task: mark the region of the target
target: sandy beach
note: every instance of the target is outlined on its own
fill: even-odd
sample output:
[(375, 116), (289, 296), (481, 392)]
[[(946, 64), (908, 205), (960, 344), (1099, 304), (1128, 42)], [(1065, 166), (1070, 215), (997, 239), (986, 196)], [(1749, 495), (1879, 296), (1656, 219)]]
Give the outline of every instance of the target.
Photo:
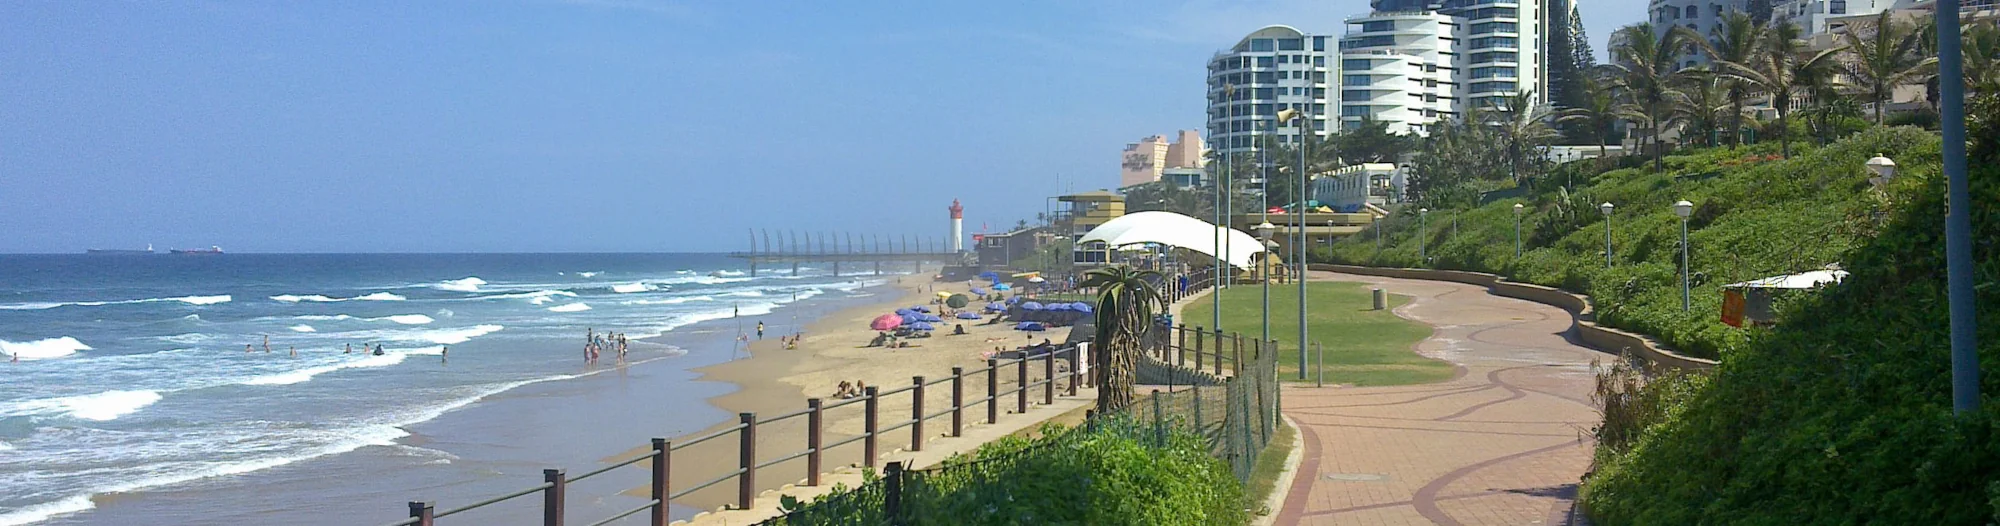
[[(697, 369), (701, 380), (735, 384), (738, 390), (710, 399), (710, 403), (731, 413), (755, 413), (763, 418), (804, 410), (807, 398), (822, 398), (827, 406), (844, 401), (833, 397), (840, 381), (858, 381), (885, 391), (910, 386), (919, 375), (932, 382), (951, 375), (953, 366), (965, 368), (964, 397), (969, 402), (986, 394), (986, 378), (981, 373), (995, 348), (1011, 348), (1067, 336), (1067, 328), (1033, 335), (1012, 330), (1013, 323), (985, 325), (987, 320), (961, 320), (968, 334), (949, 336), (957, 319), (939, 323), (935, 337), (909, 340), (911, 348), (865, 347), (878, 332), (868, 328), (869, 320), (902, 307), (927, 304), (940, 292), (966, 293), (972, 286), (964, 282), (933, 282), (928, 275), (905, 276), (887, 287), (893, 300), (838, 310), (809, 324), (795, 349), (785, 349), (776, 328), (768, 326), (764, 340), (749, 343), (749, 357)], [(738, 467), (738, 438), (733, 434), (674, 452), (671, 475), (675, 491), (722, 476)], [(806, 417), (799, 417), (760, 426), (757, 432), (759, 463), (806, 450)], [(864, 428), (863, 404), (855, 403), (824, 411), (825, 425), (824, 442), (831, 444), (860, 434)], [(707, 510), (735, 502), (738, 484), (730, 480), (675, 500), (677, 518), (685, 515), (687, 509)], [(758, 471), (758, 491), (801, 482), (807, 476), (805, 460), (801, 457)], [(912, 391), (882, 397), (878, 409), (879, 426), (885, 428), (913, 418)], [(828, 449), (821, 470), (862, 463), (864, 446), (858, 442)], [(925, 388), (924, 412), (933, 414), (951, 405), (951, 385), (948, 381)], [(905, 427), (880, 438), (879, 453), (912, 447), (912, 430)], [(925, 440), (950, 434), (949, 416), (925, 422), (922, 435)], [(1018, 369), (1008, 367), (999, 372), (1001, 392), (1017, 384)], [(986, 408), (982, 406), (965, 411), (965, 426), (984, 422)], [(675, 440), (697, 437), (738, 424), (734, 419)], [(645, 453), (644, 448), (635, 448), (602, 460), (612, 462)], [(1029, 367), (1030, 381), (1043, 377), (1042, 364)], [(1013, 403), (1005, 397), (999, 405), (1003, 414), (1012, 413)], [(626, 490), (626, 495), (641, 496), (649, 489), (643, 486)], [(1067, 373), (1067, 366), (1058, 362), (1058, 374)], [(1041, 400), (1039, 389), (1030, 398)]]

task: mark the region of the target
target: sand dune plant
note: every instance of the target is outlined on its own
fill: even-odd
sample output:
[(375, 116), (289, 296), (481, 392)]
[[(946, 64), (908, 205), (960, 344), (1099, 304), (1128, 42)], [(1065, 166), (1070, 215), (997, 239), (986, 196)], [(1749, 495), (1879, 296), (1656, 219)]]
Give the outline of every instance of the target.
[(1120, 265), (1094, 269), (1085, 272), (1082, 288), (1098, 290), (1098, 304), (1095, 316), (1097, 350), (1091, 355), (1098, 389), (1098, 411), (1114, 411), (1130, 404), (1133, 399), (1135, 356), (1140, 351), (1141, 337), (1153, 321), (1155, 312), (1164, 311), (1163, 296), (1155, 284), (1162, 278), (1158, 272)]

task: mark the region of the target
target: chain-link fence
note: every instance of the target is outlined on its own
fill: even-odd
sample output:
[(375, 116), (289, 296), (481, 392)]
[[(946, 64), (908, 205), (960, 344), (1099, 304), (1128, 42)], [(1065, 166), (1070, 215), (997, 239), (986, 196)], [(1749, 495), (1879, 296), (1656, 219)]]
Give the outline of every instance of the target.
[(1257, 458), (1270, 441), (1278, 421), (1279, 395), (1274, 342), (1221, 333), (1206, 333), (1184, 326), (1158, 325), (1146, 337), (1140, 369), (1147, 371), (1135, 404), (1122, 411), (1162, 436), (1177, 428), (1195, 433), (1207, 440), (1214, 455), (1228, 462), (1240, 480), (1248, 480)]

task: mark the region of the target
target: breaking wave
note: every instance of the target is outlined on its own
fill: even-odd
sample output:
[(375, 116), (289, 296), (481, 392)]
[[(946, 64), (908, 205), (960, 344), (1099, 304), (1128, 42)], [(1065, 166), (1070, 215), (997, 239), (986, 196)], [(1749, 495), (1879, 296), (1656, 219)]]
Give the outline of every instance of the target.
[(477, 292), (480, 286), (489, 283), (482, 279), (475, 276), (454, 280), (447, 280), (434, 285), (434, 288), (442, 290), (462, 292)]
[(35, 360), (55, 358), (71, 355), (78, 351), (94, 349), (72, 337), (64, 336), (57, 338), (51, 338), (26, 342), (16, 342), (0, 340), (0, 351), (23, 360)]
[(210, 295), (206, 296), (191, 296), (112, 301), (54, 302), (36, 302), (0, 305), (0, 310), (43, 310), (66, 306), (94, 306), (136, 304), (164, 302), (181, 302), (189, 305), (202, 306), (226, 303), (233, 300), (232, 295)]
[(349, 298), (338, 298), (321, 295), (288, 295), (270, 296), (272, 300), (291, 303), (304, 302), (333, 302), (356, 301), (405, 301), (407, 297), (387, 292), (378, 292)]
[(579, 312), (591, 310), (590, 306), (584, 303), (573, 303), (569, 304), (554, 306), (547, 309), (552, 312)]

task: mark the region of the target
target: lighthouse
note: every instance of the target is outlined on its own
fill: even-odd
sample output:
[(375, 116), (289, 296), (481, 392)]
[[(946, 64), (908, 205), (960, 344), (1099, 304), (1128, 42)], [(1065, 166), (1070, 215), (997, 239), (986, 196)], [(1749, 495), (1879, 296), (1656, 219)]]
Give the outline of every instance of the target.
[(949, 208), (951, 221), (950, 228), (950, 236), (949, 248), (951, 252), (963, 252), (963, 248), (962, 241), (964, 233), (963, 224), (963, 207), (957, 199), (954, 200)]

